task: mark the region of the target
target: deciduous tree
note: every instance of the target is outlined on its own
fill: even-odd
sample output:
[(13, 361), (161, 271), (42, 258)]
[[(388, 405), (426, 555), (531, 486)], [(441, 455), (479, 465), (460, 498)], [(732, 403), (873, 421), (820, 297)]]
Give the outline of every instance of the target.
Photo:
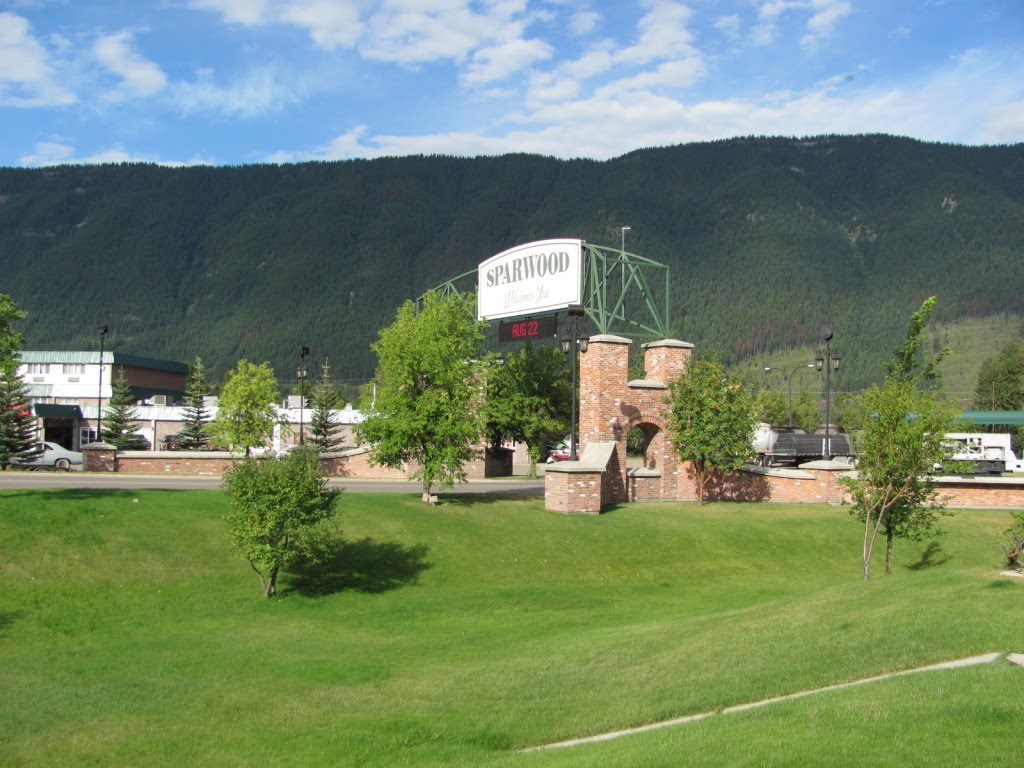
[(933, 467), (943, 459), (945, 434), (953, 427), (959, 411), (955, 404), (941, 400), (937, 390), (921, 388), (938, 382), (936, 366), (947, 353), (945, 349), (929, 359), (921, 358), (927, 317), (935, 303), (931, 297), (912, 317), (905, 342), (894, 350), (893, 358), (886, 365), (886, 379), (882, 386), (876, 385), (863, 392), (860, 401), (862, 428), (856, 437), (858, 475), (839, 478), (852, 497), (851, 513), (864, 523), (862, 554), (864, 580), (870, 579), (872, 553), (879, 533), (884, 534), (886, 541), (886, 575), (891, 573), (893, 544), (896, 537), (917, 540), (935, 534), (938, 517), (946, 513), (932, 474)]
[(26, 315), (23, 311), (19, 309), (13, 299), (8, 295), (0, 293), (0, 361), (9, 360), (21, 349), (23, 342), (23, 336), (13, 328), (12, 323), (24, 319)]
[[(1015, 340), (1005, 344), (998, 353), (984, 361), (979, 373), (974, 395), (974, 407), (983, 410), (1000, 410), (1009, 411), (1024, 410), (1024, 343)], [(1015, 444), (1019, 451), (1024, 442), (1024, 427), (1019, 427), (1013, 430)], [(1006, 425), (992, 426), (993, 431), (1007, 429)]]
[(472, 294), (443, 296), (428, 293), (418, 314), (411, 300), (400, 306), (393, 324), (381, 331), (373, 348), (379, 358), (375, 378), (361, 396), (360, 408), (368, 417), (355, 428), (360, 441), (373, 446), (372, 462), (399, 469), (410, 463), (417, 465), (415, 476), (421, 480), (424, 501), (429, 501), (432, 485), (448, 488), (465, 480), (464, 464), (473, 458), (483, 433), (482, 406), (485, 358), (482, 325), (475, 320), (475, 298)]
[(330, 525), (340, 491), (329, 488), (315, 450), (301, 447), (282, 458), (255, 459), (248, 457), (234, 465), (224, 476), (223, 485), (229, 499), (230, 510), (226, 518), (230, 537), (240, 556), (248, 562), (259, 576), (265, 597), (276, 595), (279, 572), (295, 563), (315, 561), (338, 532)]
[(530, 476), (536, 478), (536, 466), (544, 446), (555, 438), (564, 435), (569, 428), (568, 414), (570, 410), (571, 386), (564, 355), (557, 348), (527, 346), (507, 356), (503, 362), (490, 367), (487, 374), (487, 396), (484, 408), (486, 434), (491, 445), (496, 446), (505, 440), (526, 442), (529, 446)]
[(775, 426), (780, 426), (788, 424), (789, 415), (786, 397), (783, 393), (766, 389), (762, 389), (754, 399), (754, 408), (755, 418), (760, 422)]
[(269, 363), (254, 364), (246, 359), (238, 360), (237, 367), (227, 373), (219, 396), (217, 417), (208, 426), (209, 434), (230, 443), (235, 451), (241, 449), (249, 456), (253, 447), (266, 446), (271, 438), (277, 417), (275, 405), (279, 398), (275, 376)]
[(696, 479), (699, 503), (703, 503), (706, 485), (715, 477), (726, 471), (739, 469), (751, 457), (754, 426), (753, 403), (738, 377), (728, 373), (716, 358), (694, 357), (677, 380), (670, 385), (667, 420), (675, 449), (682, 460), (691, 462)]

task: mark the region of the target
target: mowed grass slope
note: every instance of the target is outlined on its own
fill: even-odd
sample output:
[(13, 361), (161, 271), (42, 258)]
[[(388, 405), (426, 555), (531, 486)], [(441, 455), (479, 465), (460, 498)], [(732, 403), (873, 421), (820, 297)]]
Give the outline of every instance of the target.
[(1011, 522), (1007, 511), (962, 511), (945, 523), (947, 534), (934, 543), (897, 543), (894, 576), (860, 580), (860, 526), (840, 507), (777, 504), (623, 505), (599, 517), (568, 517), (544, 511), (541, 502), (503, 499), (450, 500), (431, 508), (408, 496), (342, 494), (346, 543), (335, 561), (312, 573), (285, 577), (279, 598), (264, 600), (253, 571), (229, 551), (222, 521), (225, 500), (219, 492), (2, 492), (0, 499), (0, 765), (616, 765), (882, 765), (1012, 764), (1022, 758), (1020, 726), (1024, 721), (1024, 670), (1002, 665), (902, 678), (592, 746), (522, 755), (519, 748), (617, 729), (989, 651), (1024, 652), (1024, 584), (1001, 577), (997, 537)]

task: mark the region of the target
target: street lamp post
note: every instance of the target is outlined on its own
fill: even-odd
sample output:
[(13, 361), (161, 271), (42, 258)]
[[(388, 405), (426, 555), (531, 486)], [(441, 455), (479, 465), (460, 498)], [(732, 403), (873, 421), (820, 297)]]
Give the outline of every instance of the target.
[(306, 358), (309, 354), (309, 346), (301, 346), (299, 350), (300, 358), (300, 364), (297, 370), (297, 376), (299, 384), (300, 394), (300, 431), (299, 444), (304, 446), (304, 399), (305, 387), (304, 383), (308, 373), (306, 362)]
[(578, 417), (577, 407), (578, 391), (578, 351), (587, 352), (589, 337), (580, 337), (580, 319), (585, 315), (582, 307), (578, 305), (573, 305), (568, 308), (568, 334), (560, 339), (560, 345), (563, 352), (570, 356), (570, 363), (572, 374), (570, 452), (569, 461), (578, 461), (577, 431), (578, 427), (577, 423)]
[(787, 377), (787, 378), (789, 413), (789, 426), (791, 429), (794, 425), (794, 415), (792, 393), (792, 378), (798, 372), (803, 369), (816, 367), (814, 363), (810, 363), (796, 367)]
[(824, 453), (823, 458), (832, 459), (831, 444), (830, 398), (830, 377), (832, 369), (838, 371), (841, 360), (841, 355), (831, 353), (830, 342), (834, 335), (830, 328), (824, 327), (821, 333), (821, 339), (827, 344), (824, 356), (819, 354), (815, 359), (815, 367), (819, 372), (824, 368), (826, 375), (826, 393), (825, 404), (826, 426)]
[(96, 441), (102, 441), (101, 433), (102, 423), (102, 409), (101, 405), (102, 397), (102, 386), (104, 359), (104, 345), (105, 337), (108, 332), (108, 325), (100, 325), (98, 328), (100, 339), (99, 374), (98, 379), (97, 420)]
[(620, 227), (621, 233), (621, 245), (620, 249), (624, 254), (625, 244), (625, 234), (627, 231), (631, 231), (631, 227), (627, 225)]

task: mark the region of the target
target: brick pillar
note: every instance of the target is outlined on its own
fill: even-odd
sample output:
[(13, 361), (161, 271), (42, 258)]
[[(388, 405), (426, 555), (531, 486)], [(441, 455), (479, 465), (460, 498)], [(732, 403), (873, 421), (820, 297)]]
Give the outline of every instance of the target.
[(642, 345), (645, 351), (645, 378), (652, 381), (656, 381), (666, 384), (670, 384), (678, 378), (684, 369), (692, 353), (693, 344), (672, 339), (666, 339)]
[(117, 448), (110, 444), (99, 442), (83, 445), (83, 470), (89, 472), (117, 472)]
[(587, 352), (580, 356), (580, 443), (612, 441), (616, 442), (617, 461), (613, 463), (621, 469), (622, 477), (614, 479), (612, 496), (614, 501), (625, 501), (626, 431), (623, 427), (629, 417), (622, 412), (623, 404), (622, 397), (628, 377), (629, 339), (607, 334), (600, 334), (590, 338)]

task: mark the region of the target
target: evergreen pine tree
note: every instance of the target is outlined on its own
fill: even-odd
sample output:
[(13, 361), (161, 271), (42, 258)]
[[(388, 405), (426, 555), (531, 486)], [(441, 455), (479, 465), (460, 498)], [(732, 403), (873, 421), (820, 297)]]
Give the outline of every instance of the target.
[(184, 425), (180, 433), (180, 448), (188, 450), (203, 450), (208, 446), (209, 440), (204, 424), (209, 420), (209, 413), (204, 402), (204, 398), (209, 392), (202, 360), (197, 356), (191, 366), (186, 386), (186, 402), (183, 412)]
[(134, 422), (139, 418), (124, 369), (120, 368), (112, 386), (112, 395), (103, 422), (102, 440), (121, 450), (136, 450), (146, 448), (134, 431)]
[(312, 413), (310, 421), (311, 438), (309, 442), (321, 452), (336, 450), (344, 442), (342, 438), (336, 436), (337, 425), (332, 419), (332, 410), (337, 407), (339, 400), (339, 394), (332, 384), (329, 361), (325, 359), (322, 368), (320, 380), (316, 386), (310, 398)]
[(29, 395), (27, 387), (18, 374), (18, 357), (14, 354), (0, 362), (0, 469), (5, 470), (12, 464), (33, 459), (41, 453), (37, 441), (35, 423), (29, 403)]

